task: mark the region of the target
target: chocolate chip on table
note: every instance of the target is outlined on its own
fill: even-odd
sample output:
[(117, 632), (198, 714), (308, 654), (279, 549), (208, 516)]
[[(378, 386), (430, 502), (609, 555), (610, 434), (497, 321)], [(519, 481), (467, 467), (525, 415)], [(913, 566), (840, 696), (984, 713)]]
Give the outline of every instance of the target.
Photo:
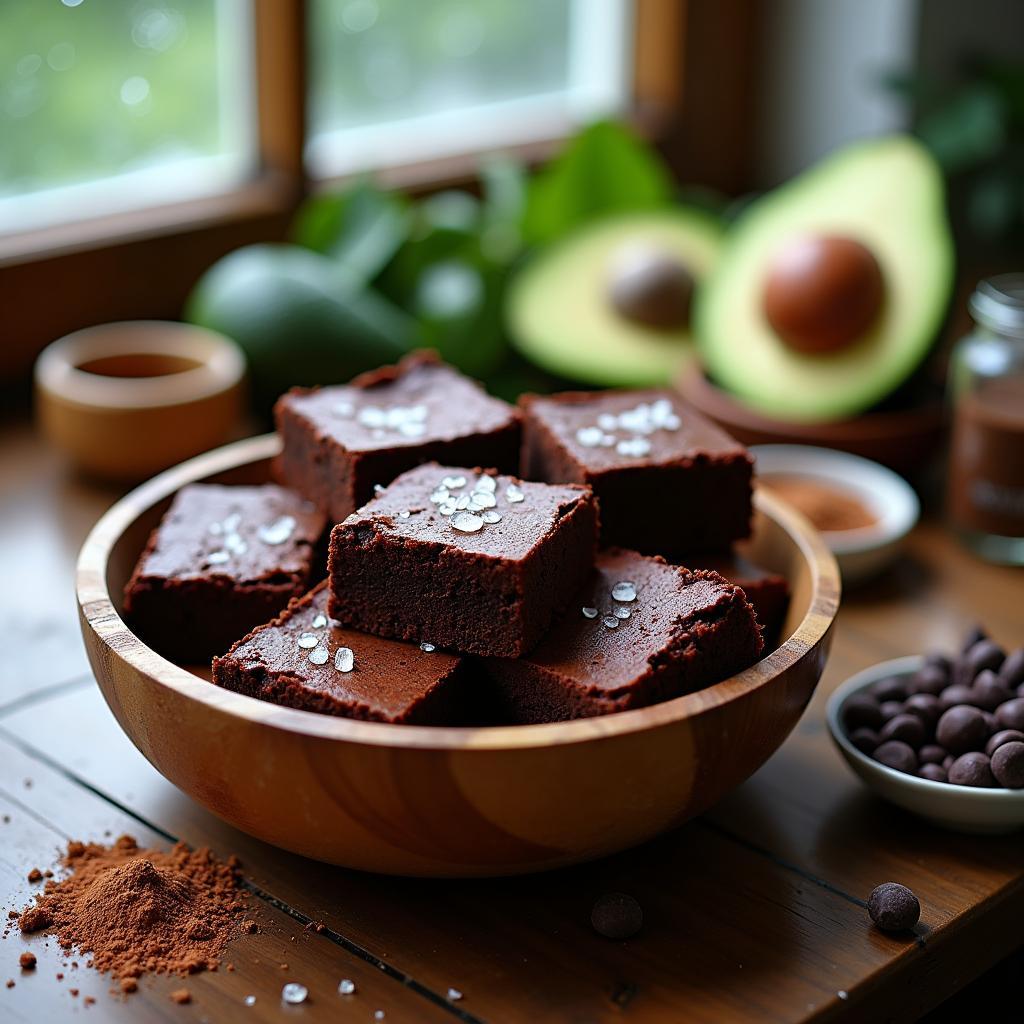
[(937, 696), (923, 692), (917, 692), (908, 697), (904, 704), (904, 712), (919, 717), (927, 729), (933, 730), (943, 710), (944, 710)]
[(868, 902), (868, 912), (875, 925), (882, 930), (888, 932), (900, 932), (912, 929), (917, 923), (920, 917), (920, 904), (915, 894), (907, 887), (895, 882), (886, 882), (876, 887), (870, 895)]
[(942, 747), (936, 744), (927, 744), (921, 747), (918, 753), (919, 761), (923, 764), (931, 764), (941, 765), (947, 756), (947, 751)]
[(972, 751), (962, 755), (955, 760), (948, 771), (948, 781), (956, 785), (980, 788), (992, 788), (995, 784), (995, 780), (990, 767), (990, 760), (987, 755), (978, 751)]
[(916, 772), (918, 767), (918, 761), (917, 756), (911, 746), (901, 740), (891, 740), (878, 746), (872, 756), (876, 761), (896, 770), (912, 774)]
[(1018, 741), (1012, 741), (1000, 745), (995, 751), (991, 758), (990, 766), (991, 772), (997, 782), (1008, 789), (1019, 789), (1024, 788), (1024, 742)]
[(843, 722), (846, 729), (851, 732), (861, 727), (876, 730), (883, 724), (884, 720), (877, 699), (866, 693), (857, 693), (850, 696), (845, 702), (842, 709)]
[(991, 758), (997, 748), (1006, 743), (1017, 741), (1024, 742), (1024, 732), (1014, 729), (1008, 729), (999, 731), (993, 734), (988, 741), (985, 748), (985, 753)]
[(993, 713), (1001, 704), (1015, 697), (1011, 691), (991, 669), (983, 669), (975, 679), (972, 688), (974, 695), (973, 704)]
[(895, 676), (875, 682), (870, 688), (871, 695), (881, 703), (888, 701), (903, 701), (907, 695), (907, 685), (905, 677)]
[(865, 727), (860, 727), (852, 731), (849, 735), (850, 741), (857, 749), (866, 754), (870, 754), (879, 744), (879, 738), (877, 733), (872, 729)]
[(996, 719), (1000, 727), (1004, 729), (1016, 729), (1024, 731), (1024, 697), (1017, 697), (1000, 705), (995, 713)]
[(980, 751), (984, 746), (990, 733), (986, 719), (982, 711), (977, 708), (965, 705), (957, 705), (946, 710), (940, 718), (936, 727), (936, 741), (953, 754), (962, 754), (972, 751)]
[(1024, 683), (1024, 647), (1016, 649), (1008, 654), (999, 671), (999, 676), (1004, 685), (1012, 689)]
[(643, 923), (643, 912), (638, 902), (631, 896), (621, 893), (608, 893), (598, 898), (594, 903), (591, 914), (591, 922), (595, 931), (608, 938), (615, 939), (629, 938), (639, 932)]
[(936, 782), (947, 782), (947, 772), (938, 763), (926, 763), (921, 765), (917, 773), (919, 777)]
[(892, 740), (900, 740), (915, 748), (920, 747), (926, 740), (926, 727), (921, 718), (914, 714), (901, 713), (888, 720), (879, 731), (879, 738), (882, 743)]

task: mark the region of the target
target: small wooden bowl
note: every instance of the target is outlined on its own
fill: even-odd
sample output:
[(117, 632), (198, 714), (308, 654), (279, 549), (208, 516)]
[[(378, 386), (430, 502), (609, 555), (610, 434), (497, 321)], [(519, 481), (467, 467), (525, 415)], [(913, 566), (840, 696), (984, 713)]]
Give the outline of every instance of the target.
[(904, 475), (918, 475), (942, 444), (946, 411), (940, 400), (904, 410), (867, 413), (850, 419), (819, 423), (786, 422), (769, 417), (749, 408), (710, 381), (697, 361), (689, 361), (677, 382), (679, 392), (686, 401), (746, 445), (775, 444), (806, 444), (836, 449), (876, 461)]
[(38, 418), (45, 433), (78, 467), (100, 478), (137, 481), (227, 441), (241, 414), (245, 360), (239, 348), (226, 337), (190, 324), (158, 321), (132, 321), (99, 325), (76, 332), (53, 343), (38, 357), (35, 370)]
[(265, 481), (280, 441), (271, 435), (236, 443), (177, 466), (130, 493), (102, 517), (83, 546), (77, 568), (77, 590), (84, 641), (101, 690), (122, 728), (159, 771), (203, 805), (238, 828), (277, 846), (346, 867), (403, 875), (469, 877), (538, 871), (601, 856), (642, 842), (704, 810), (755, 771), (788, 735), (803, 711), (824, 668), (840, 587), (837, 563), (803, 517), (766, 493), (756, 494), (755, 536), (745, 550), (756, 562), (788, 576), (794, 592), (783, 644), (759, 663), (716, 686), (651, 707), (598, 718), (520, 727), (437, 728), (361, 722), (284, 708), (215, 687), (200, 676), (161, 657), (133, 634), (119, 615), (122, 588), (151, 529), (181, 485), (199, 480), (250, 484)]

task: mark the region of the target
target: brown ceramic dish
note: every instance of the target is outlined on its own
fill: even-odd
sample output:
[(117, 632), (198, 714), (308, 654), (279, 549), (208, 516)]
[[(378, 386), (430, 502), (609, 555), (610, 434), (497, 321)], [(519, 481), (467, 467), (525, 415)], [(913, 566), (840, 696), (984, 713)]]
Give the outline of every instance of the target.
[(280, 707), (215, 687), (199, 675), (160, 656), (131, 633), (119, 614), (119, 595), (150, 530), (180, 486), (192, 482), (256, 483), (266, 481), (280, 442), (267, 435), (237, 443), (188, 461), (141, 486), (108, 511), (85, 542), (78, 564), (77, 589), (84, 640), (101, 690), (122, 728), (161, 773), (217, 815), (256, 837), (301, 854), (348, 867), (395, 874), (465, 877), (538, 871), (600, 856), (644, 841), (704, 810), (756, 770), (787, 736), (803, 712), (823, 669), (839, 597), (838, 567), (820, 538), (798, 514), (766, 493), (756, 495), (754, 538), (742, 547), (748, 558), (789, 578), (794, 593), (781, 647), (747, 670), (703, 691), (643, 709), (569, 722), (513, 727), (441, 728), (354, 721)]
[(744, 444), (806, 444), (837, 449), (871, 459), (905, 475), (917, 475), (941, 445), (944, 427), (944, 408), (939, 400), (903, 410), (870, 412), (852, 419), (821, 423), (801, 423), (776, 420), (748, 408), (709, 380), (697, 362), (687, 363), (677, 382), (679, 392), (685, 400)]

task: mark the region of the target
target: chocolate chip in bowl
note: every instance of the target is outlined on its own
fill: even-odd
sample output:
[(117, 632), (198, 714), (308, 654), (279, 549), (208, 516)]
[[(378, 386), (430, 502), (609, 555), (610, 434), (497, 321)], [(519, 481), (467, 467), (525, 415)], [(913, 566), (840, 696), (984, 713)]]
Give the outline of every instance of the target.
[(882, 797), (936, 823), (958, 831), (998, 833), (1024, 828), (1024, 697), (1019, 692), (1024, 684), (1024, 648), (1007, 652), (979, 629), (973, 629), (955, 657), (933, 654), (898, 659), (876, 665), (847, 680), (831, 695), (826, 712), (829, 729), (839, 750), (853, 770)]

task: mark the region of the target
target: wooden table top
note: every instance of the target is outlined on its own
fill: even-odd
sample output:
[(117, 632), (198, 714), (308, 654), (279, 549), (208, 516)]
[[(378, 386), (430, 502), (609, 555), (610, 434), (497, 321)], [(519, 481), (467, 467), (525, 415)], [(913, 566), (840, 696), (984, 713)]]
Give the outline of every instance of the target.
[[(978, 562), (933, 523), (918, 527), (901, 562), (888, 578), (845, 596), (825, 677), (797, 730), (761, 771), (707, 815), (644, 847), (602, 861), (537, 877), (469, 882), (407, 880), (361, 874), (307, 861), (254, 840), (219, 821), (164, 780), (123, 737), (92, 680), (79, 635), (72, 588), (73, 559), (91, 524), (117, 496), (113, 490), (75, 479), (26, 426), (0, 427), (0, 558), (5, 582), (0, 594), (0, 885), (4, 913), (30, 901), (29, 869), (48, 866), (67, 838), (100, 839), (128, 831), (149, 846), (178, 840), (241, 857), (247, 882), (264, 907), (265, 931), (232, 943), (228, 958), (236, 969), (191, 977), (192, 1004), (177, 1006), (168, 997), (181, 980), (149, 977), (129, 999), (109, 995), (110, 981), (84, 968), (65, 970), (59, 948), (13, 934), (0, 944), (0, 980), (14, 979), (14, 988), (0, 988), (0, 1019), (55, 1022), (85, 1011), (86, 995), (102, 1020), (320, 1020), (372, 1020), (378, 1008), (391, 1021), (585, 1022), (910, 1021), (937, 1005), (1018, 946), (1024, 899), (1024, 837), (962, 837), (924, 824), (871, 796), (849, 772), (831, 745), (823, 720), (824, 698), (841, 680), (879, 660), (958, 644), (967, 625), (980, 620), (1005, 644), (1022, 642), (1024, 575)], [(889, 879), (909, 885), (921, 898), (923, 927), (917, 940), (888, 937), (871, 928), (863, 904), (873, 886)], [(601, 939), (588, 927), (591, 902), (607, 891), (626, 891), (641, 901), (647, 922), (641, 934), (625, 943)], [(289, 980), (307, 985), (311, 999), (299, 1008), (281, 1005), (280, 987)], [(19, 972), (18, 956), (27, 946), (40, 956), (36, 972)], [(342, 977), (357, 983), (353, 997), (336, 993)], [(303, 929), (310, 921), (327, 926), (318, 934)]]

